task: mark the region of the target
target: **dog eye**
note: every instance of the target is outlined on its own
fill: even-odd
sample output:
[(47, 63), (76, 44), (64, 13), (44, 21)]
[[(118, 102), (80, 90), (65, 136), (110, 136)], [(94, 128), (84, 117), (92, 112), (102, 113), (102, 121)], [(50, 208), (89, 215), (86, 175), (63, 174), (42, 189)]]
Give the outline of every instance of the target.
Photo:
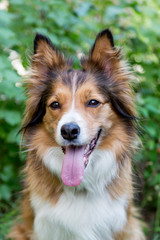
[(62, 108), (61, 107), (60, 104), (56, 101), (55, 101), (51, 103), (50, 106), (53, 110), (58, 109)]
[(98, 107), (101, 103), (98, 101), (94, 99), (90, 100), (87, 102), (87, 107)]

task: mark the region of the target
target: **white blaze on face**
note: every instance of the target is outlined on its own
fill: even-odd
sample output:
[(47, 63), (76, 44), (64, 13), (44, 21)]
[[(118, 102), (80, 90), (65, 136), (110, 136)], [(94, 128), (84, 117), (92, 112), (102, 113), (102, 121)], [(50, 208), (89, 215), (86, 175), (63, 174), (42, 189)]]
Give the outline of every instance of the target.
[[(75, 73), (73, 78), (72, 81), (72, 102), (69, 111), (64, 114), (61, 118), (58, 124), (57, 129), (56, 140), (59, 145), (64, 146), (65, 146), (65, 153), (63, 159), (61, 175), (62, 180), (65, 185), (70, 186), (77, 186), (82, 182), (84, 174), (84, 160), (83, 162), (85, 147), (88, 139), (87, 138), (88, 134), (85, 132), (87, 132), (87, 128), (86, 123), (83, 118), (80, 112), (76, 111), (75, 106), (75, 100), (76, 84), (75, 86), (77, 74)], [(67, 140), (62, 137), (61, 130), (63, 125), (69, 124), (70, 123), (74, 123), (79, 126), (80, 131), (77, 137), (77, 138), (72, 141)]]
[(79, 126), (80, 130), (80, 133), (77, 139), (76, 144), (79, 145), (83, 145), (87, 143), (88, 142), (87, 125), (83, 117), (80, 112), (78, 112), (75, 108), (75, 98), (76, 86), (76, 82), (77, 74), (75, 73), (73, 78), (72, 81), (72, 103), (69, 110), (63, 115), (59, 122), (57, 126), (56, 139), (57, 143), (62, 146), (68, 143), (67, 142), (62, 136), (61, 133), (61, 129), (64, 124), (71, 123), (75, 123)]

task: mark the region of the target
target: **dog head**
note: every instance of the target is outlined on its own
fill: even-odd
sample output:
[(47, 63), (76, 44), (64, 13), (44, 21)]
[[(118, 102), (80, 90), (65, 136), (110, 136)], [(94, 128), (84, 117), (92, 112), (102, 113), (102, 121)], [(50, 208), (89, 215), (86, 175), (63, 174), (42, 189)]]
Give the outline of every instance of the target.
[(72, 59), (65, 59), (63, 54), (57, 50), (49, 39), (43, 35), (37, 34), (34, 41), (34, 54), (32, 60), (32, 75), (27, 84), (28, 95), (28, 99), (23, 128), (26, 132), (42, 124), (47, 132), (57, 145), (61, 147), (64, 153), (64, 157), (62, 171), (62, 179), (65, 184), (71, 186), (76, 186), (80, 184), (83, 178), (84, 170), (88, 163), (90, 156), (95, 148), (105, 148), (109, 142), (110, 137), (115, 138), (117, 134), (129, 134), (133, 128), (134, 111), (134, 107), (132, 99), (132, 94), (129, 85), (129, 73), (121, 58), (120, 51), (115, 48), (113, 38), (111, 33), (108, 29), (99, 33), (96, 38), (95, 42), (89, 53), (88, 57), (81, 59), (81, 70), (76, 70), (72, 69)]

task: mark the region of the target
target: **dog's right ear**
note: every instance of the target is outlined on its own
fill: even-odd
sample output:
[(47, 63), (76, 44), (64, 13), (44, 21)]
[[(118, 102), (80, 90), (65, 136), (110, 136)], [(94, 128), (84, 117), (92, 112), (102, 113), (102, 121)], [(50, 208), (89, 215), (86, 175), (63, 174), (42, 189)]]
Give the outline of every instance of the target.
[(47, 72), (51, 70), (60, 69), (67, 67), (67, 63), (66, 62), (63, 54), (59, 51), (56, 48), (52, 43), (50, 39), (44, 35), (37, 33), (34, 40), (34, 54), (32, 58), (32, 69), (38, 73), (43, 76), (46, 75)]
[(50, 39), (44, 35), (37, 33), (34, 40), (34, 54), (38, 53), (39, 52), (44, 52), (45, 50), (46, 45), (48, 48), (49, 46), (51, 51), (53, 50), (54, 52), (55, 48)]
[(36, 34), (34, 41), (34, 53), (32, 57), (31, 68), (31, 72), (29, 77), (25, 79), (25, 86), (28, 94), (27, 105), (23, 125), (21, 130), (25, 132), (28, 128), (42, 121), (42, 119), (45, 113), (46, 96), (46, 92), (47, 87), (50, 87), (50, 83), (54, 83), (52, 78), (58, 71), (71, 69), (72, 61), (70, 60), (65, 61), (64, 55), (55, 48), (50, 39), (45, 36), (41, 34)]

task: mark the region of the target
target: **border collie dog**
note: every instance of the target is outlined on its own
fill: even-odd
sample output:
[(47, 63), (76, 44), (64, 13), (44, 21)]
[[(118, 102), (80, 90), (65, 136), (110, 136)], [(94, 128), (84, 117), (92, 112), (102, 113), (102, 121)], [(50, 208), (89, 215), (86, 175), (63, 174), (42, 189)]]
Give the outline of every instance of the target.
[(43, 35), (37, 34), (34, 41), (34, 52), (31, 62), (31, 72), (29, 77), (26, 81), (27, 96), (26, 109), (22, 129), (25, 140), (27, 152), (27, 160), (25, 168), (25, 179), (21, 211), (20, 222), (16, 223), (10, 234), (10, 239), (21, 240), (144, 240), (141, 223), (137, 218), (137, 213), (133, 203), (132, 171), (131, 158), (135, 148), (136, 135), (135, 124), (136, 115), (132, 91), (130, 84), (131, 75), (127, 65), (121, 56), (120, 50), (116, 49), (111, 31), (107, 29), (99, 33), (88, 55), (81, 59), (81, 69), (77, 70), (72, 69), (72, 59), (66, 59), (62, 53), (55, 48), (50, 39)]

